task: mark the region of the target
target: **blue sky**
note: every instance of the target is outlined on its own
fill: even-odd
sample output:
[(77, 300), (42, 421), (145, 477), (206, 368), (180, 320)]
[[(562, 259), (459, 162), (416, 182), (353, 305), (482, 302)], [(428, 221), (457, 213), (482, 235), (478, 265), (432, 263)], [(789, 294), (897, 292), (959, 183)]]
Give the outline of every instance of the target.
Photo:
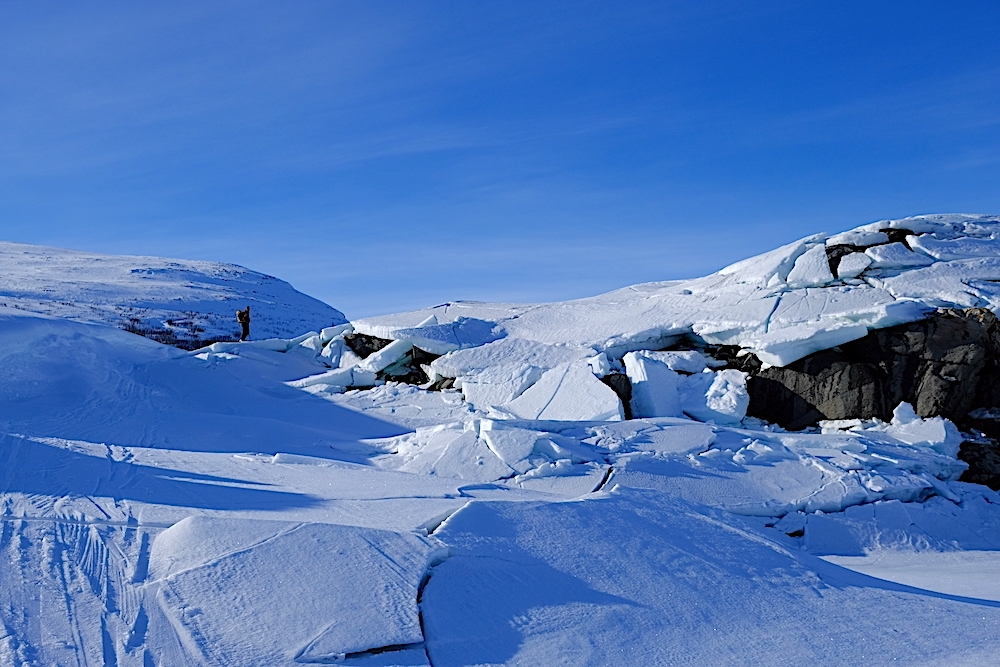
[(695, 276), (809, 233), (840, 230), (878, 219), (933, 212), (1000, 212), (1000, 4), (993, 2), (407, 2), (0, 2), (0, 239), (115, 253), (148, 254), (228, 261), (273, 274), (357, 317), (461, 299), (544, 301), (591, 295), (632, 283)]

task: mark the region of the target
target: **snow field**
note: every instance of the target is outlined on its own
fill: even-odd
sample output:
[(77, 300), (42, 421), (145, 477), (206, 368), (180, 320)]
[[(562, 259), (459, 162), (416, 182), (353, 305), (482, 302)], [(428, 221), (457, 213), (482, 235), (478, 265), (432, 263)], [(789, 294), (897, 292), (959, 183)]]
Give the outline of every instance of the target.
[[(0, 323), (0, 665), (368, 665), (906, 664), (925, 665), (988, 664), (997, 651), (1000, 610), (992, 577), (1000, 554), (1000, 496), (985, 487), (956, 481), (966, 466), (955, 457), (962, 437), (947, 419), (921, 419), (902, 403), (890, 423), (846, 419), (794, 434), (747, 418), (746, 377), (699, 350), (662, 348), (734, 343), (775, 365), (948, 305), (995, 307), (1000, 219), (986, 216), (927, 216), (876, 223), (834, 236), (815, 235), (696, 280), (640, 285), (590, 299), (537, 305), (459, 303), (359, 322), (317, 321), (250, 343), (218, 343), (188, 354), (112, 328), (8, 308)], [(417, 349), (437, 357), (424, 365), (425, 386), (386, 382), (383, 373)], [(351, 335), (377, 336), (390, 343), (363, 358), (348, 345)], [(608, 376), (629, 377), (631, 421)], [(151, 280), (178, 280), (175, 266)]]

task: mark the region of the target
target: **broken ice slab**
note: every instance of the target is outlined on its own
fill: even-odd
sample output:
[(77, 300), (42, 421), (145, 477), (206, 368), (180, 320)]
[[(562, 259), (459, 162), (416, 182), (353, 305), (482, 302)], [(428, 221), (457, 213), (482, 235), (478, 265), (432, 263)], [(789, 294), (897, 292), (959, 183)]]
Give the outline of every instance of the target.
[(623, 359), (626, 371), (632, 387), (631, 409), (633, 417), (639, 418), (648, 417), (681, 417), (681, 408), (678, 390), (678, 374), (669, 368), (668, 364), (648, 353), (639, 351), (626, 354)]
[(845, 255), (841, 258), (837, 266), (837, 270), (838, 278), (843, 279), (855, 278), (872, 265), (873, 259), (867, 254), (860, 252), (856, 252)]
[(916, 237), (911, 237), (907, 240), (913, 248), (942, 261), (947, 261), (977, 257), (994, 257), (1000, 254), (1000, 239), (992, 238), (962, 238), (943, 240), (927, 235)]
[(578, 498), (597, 491), (607, 479), (611, 471), (609, 466), (595, 463), (574, 463), (567, 458), (540, 465), (525, 475), (520, 475), (504, 482), (509, 486), (527, 490), (552, 494), (572, 498)]
[(866, 249), (864, 253), (873, 259), (872, 266), (876, 268), (895, 269), (901, 269), (931, 265), (935, 260), (927, 255), (910, 250), (902, 243), (891, 243), (891, 244), (875, 246)]
[(880, 231), (858, 231), (856, 230), (832, 235), (826, 240), (825, 245), (829, 246), (840, 245), (868, 246), (888, 243), (889, 239), (885, 233)]
[(837, 323), (836, 325), (824, 324), (804, 324), (786, 327), (763, 334), (748, 337), (742, 341), (743, 346), (758, 357), (763, 363), (775, 366), (785, 366), (812, 353), (862, 338), (868, 333), (868, 327), (863, 324), (855, 324)]
[(507, 425), (501, 420), (483, 420), (480, 427), (480, 434), (491, 450), (509, 466), (519, 473), (523, 473), (531, 468), (531, 464), (526, 460), (534, 451), (536, 441), (544, 432), (525, 429)]
[(470, 377), (459, 378), (456, 383), (460, 388), (465, 399), (474, 409), (488, 410), (492, 407), (503, 405), (515, 399), (541, 378), (546, 370), (527, 364), (499, 364), (495, 367), (488, 368)]
[(391, 337), (397, 340), (409, 340), (415, 345), (431, 353), (441, 355), (460, 349), (478, 347), (500, 339), (506, 335), (502, 327), (495, 322), (466, 317), (459, 317), (453, 321), (443, 324), (438, 324), (436, 319), (423, 326), (411, 328), (400, 328), (391, 332)]
[(732, 276), (739, 282), (763, 286), (783, 282), (793, 267), (795, 262), (808, 248), (808, 244), (824, 241), (824, 235), (812, 235), (760, 255), (740, 261), (721, 269), (718, 273), (725, 276)]
[(589, 365), (584, 362), (560, 365), (548, 371), (519, 397), (500, 407), (516, 418), (534, 420), (600, 421), (621, 421), (624, 417), (621, 402), (613, 391), (595, 377)]
[(421, 429), (412, 434), (398, 438), (392, 454), (377, 458), (374, 462), (383, 467), (413, 473), (455, 478), (477, 482), (488, 482), (515, 475), (515, 470), (509, 466), (482, 440), (477, 435), (473, 422), (469, 424), (453, 424)]
[(825, 246), (820, 244), (813, 246), (797, 258), (791, 270), (787, 276), (786, 282), (789, 287), (813, 287), (825, 285), (833, 281), (834, 277), (830, 269)]

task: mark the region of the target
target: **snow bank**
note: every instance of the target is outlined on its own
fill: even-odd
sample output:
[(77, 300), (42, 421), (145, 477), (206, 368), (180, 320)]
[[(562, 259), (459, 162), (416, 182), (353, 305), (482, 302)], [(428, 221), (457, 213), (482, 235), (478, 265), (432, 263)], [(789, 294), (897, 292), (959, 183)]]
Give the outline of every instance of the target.
[[(727, 342), (777, 364), (874, 328), (917, 319), (938, 305), (1000, 305), (996, 279), (1000, 219), (983, 216), (929, 216), (874, 223), (837, 236), (814, 236), (700, 279), (638, 285), (590, 299), (539, 305), (460, 303), (348, 324), (313, 324), (262, 342), (218, 344), (190, 355), (112, 328), (0, 311), (0, 498), (4, 508), (0, 586), (0, 663), (175, 665), (414, 664), (726, 664), (987, 663), (997, 651), (997, 605), (927, 582), (932, 563), (1000, 549), (1000, 495), (958, 480), (966, 465), (954, 457), (961, 437), (946, 419), (919, 419), (904, 403), (890, 423), (856, 420), (823, 423), (818, 431), (790, 433), (746, 417), (745, 376), (695, 351), (662, 349)], [(415, 346), (443, 355), (428, 365), (428, 389), (390, 382), (362, 391), (344, 389), (370, 382)], [(923, 577), (842, 561), (872, 578), (818, 558), (876, 558), (878, 553), (923, 557)], [(395, 341), (363, 360), (344, 343), (351, 330)], [(622, 421), (617, 391), (627, 395), (622, 370), (632, 380), (634, 420)]]
[(444, 552), (440, 546), (416, 535), (324, 524), (221, 520), (188, 518), (160, 534), (153, 543), (149, 571), (155, 579), (150, 592), (189, 653), (209, 664), (283, 664), (331, 662), (350, 654), (390, 646), (420, 643), (423, 639), (417, 605), (418, 587), (428, 566)]

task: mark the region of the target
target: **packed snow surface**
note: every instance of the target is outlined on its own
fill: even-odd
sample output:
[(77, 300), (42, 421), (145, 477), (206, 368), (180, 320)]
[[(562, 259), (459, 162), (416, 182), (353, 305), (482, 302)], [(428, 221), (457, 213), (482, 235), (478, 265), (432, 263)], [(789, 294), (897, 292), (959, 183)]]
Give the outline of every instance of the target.
[[(355, 665), (720, 665), (991, 664), (1000, 648), (1000, 600), (994, 583), (1000, 559), (1000, 496), (986, 487), (956, 481), (967, 465), (955, 457), (962, 435), (947, 419), (922, 419), (901, 403), (890, 422), (846, 420), (791, 433), (746, 417), (746, 377), (690, 343), (730, 342), (775, 365), (948, 305), (997, 307), (1000, 220), (983, 216), (931, 216), (878, 223), (833, 236), (816, 235), (696, 280), (636, 286), (591, 299), (533, 306), (461, 303), (350, 323), (325, 315), (244, 343), (219, 343), (189, 353), (122, 331), (106, 315), (144, 289), (131, 269), (169, 263), (151, 258), (80, 258), (80, 272), (123, 271), (102, 293), (50, 268), (45, 299), (21, 295), (0, 312), (0, 665), (232, 666)], [(2, 280), (27, 283), (43, 250), (7, 243)], [(439, 356), (424, 365), (425, 386), (385, 381), (385, 374), (417, 351)], [(170, 270), (159, 277), (160, 305), (199, 290)], [(352, 331), (393, 341), (363, 358), (349, 346)], [(627, 407), (611, 387), (624, 376), (634, 389)], [(206, 289), (226, 305), (231, 282)]]

